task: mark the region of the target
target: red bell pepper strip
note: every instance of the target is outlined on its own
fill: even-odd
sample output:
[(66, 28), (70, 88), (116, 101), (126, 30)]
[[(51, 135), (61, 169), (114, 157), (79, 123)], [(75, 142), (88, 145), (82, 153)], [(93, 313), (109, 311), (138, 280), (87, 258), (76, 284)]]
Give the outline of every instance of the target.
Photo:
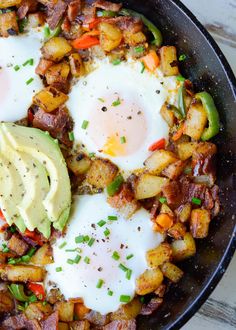
[(87, 49), (93, 46), (98, 45), (99, 45), (100, 42), (98, 38), (93, 36), (87, 35), (85, 35), (81, 37), (77, 39), (76, 39), (71, 43), (74, 48), (77, 49)]
[(44, 300), (45, 298), (45, 291), (43, 285), (35, 283), (30, 282), (28, 285), (29, 290), (31, 290), (36, 296), (39, 300)]
[(160, 149), (164, 149), (165, 148), (165, 144), (166, 142), (164, 138), (162, 139), (157, 141), (151, 145), (148, 149), (148, 150), (153, 152)]
[(39, 245), (42, 246), (43, 244), (43, 242), (40, 234), (38, 234), (34, 231), (30, 231), (27, 229), (26, 229), (23, 235), (24, 236), (28, 237), (29, 238)]

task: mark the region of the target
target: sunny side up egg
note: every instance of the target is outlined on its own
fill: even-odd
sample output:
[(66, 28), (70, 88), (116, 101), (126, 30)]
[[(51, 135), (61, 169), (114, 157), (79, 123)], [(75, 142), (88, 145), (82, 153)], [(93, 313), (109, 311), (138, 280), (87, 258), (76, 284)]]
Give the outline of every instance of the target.
[[(119, 298), (123, 295), (132, 298), (135, 293), (135, 280), (139, 276), (148, 268), (145, 256), (147, 251), (159, 245), (163, 240), (163, 235), (153, 232), (151, 223), (149, 213), (143, 209), (136, 212), (129, 220), (125, 219), (108, 205), (105, 194), (97, 194), (92, 196), (85, 196), (75, 197), (74, 207), (65, 236), (57, 240), (53, 247), (54, 264), (47, 265), (47, 287), (50, 288), (54, 282), (66, 299), (82, 297), (87, 307), (99, 312), (103, 315), (107, 313), (116, 311), (121, 303)], [(125, 271), (127, 267), (131, 271)]]
[(32, 103), (32, 96), (38, 91), (43, 88), (43, 84), (39, 76), (34, 72), (40, 58), (40, 49), (43, 43), (43, 29), (33, 29), (29, 32), (16, 36), (11, 36), (7, 38), (0, 38), (0, 121), (17, 121), (27, 116), (27, 110)]
[(98, 156), (109, 158), (124, 171), (129, 171), (143, 167), (143, 162), (149, 155), (148, 149), (151, 144), (163, 138), (168, 139), (168, 128), (167, 124), (163, 119), (160, 113), (161, 108), (165, 101), (175, 104), (177, 94), (178, 82), (175, 77), (164, 77), (159, 69), (154, 75), (146, 70), (142, 72), (141, 62), (129, 60), (118, 65), (114, 65), (107, 60), (96, 60), (96, 69), (86, 76), (81, 78), (72, 88), (67, 105), (75, 124), (74, 129), (75, 141), (83, 144), (89, 152), (95, 153)]

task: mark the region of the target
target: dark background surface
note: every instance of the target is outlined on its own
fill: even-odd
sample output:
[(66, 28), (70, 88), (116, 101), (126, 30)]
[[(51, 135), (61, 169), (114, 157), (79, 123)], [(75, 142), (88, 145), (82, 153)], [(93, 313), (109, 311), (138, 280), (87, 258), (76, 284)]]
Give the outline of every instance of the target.
[(166, 295), (163, 306), (151, 317), (139, 318), (138, 329), (179, 329), (198, 309), (218, 283), (232, 257), (236, 243), (235, 237), (236, 189), (236, 82), (232, 72), (224, 56), (208, 33), (193, 16), (179, 1), (167, 0), (132, 0), (123, 2), (125, 6), (141, 12), (158, 26), (164, 35), (164, 44), (177, 45), (180, 54), (185, 53), (188, 57), (181, 69), (183, 75), (193, 81), (196, 91), (206, 90), (212, 94), (220, 114), (222, 129), (215, 141), (218, 146), (218, 160), (217, 164), (218, 178), (221, 194), (222, 211), (219, 217), (212, 221), (208, 238), (197, 242), (197, 255), (179, 266), (185, 271), (185, 275), (181, 282), (171, 288)]

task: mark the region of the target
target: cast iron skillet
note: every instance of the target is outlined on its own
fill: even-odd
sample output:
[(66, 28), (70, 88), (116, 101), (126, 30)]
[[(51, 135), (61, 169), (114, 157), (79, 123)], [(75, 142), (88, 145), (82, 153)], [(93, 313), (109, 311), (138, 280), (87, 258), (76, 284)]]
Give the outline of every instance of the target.
[(162, 32), (164, 37), (164, 44), (176, 45), (181, 53), (188, 54), (188, 59), (181, 69), (183, 74), (194, 82), (196, 91), (206, 90), (210, 92), (214, 98), (219, 111), (222, 124), (221, 132), (215, 140), (219, 150), (217, 167), (218, 173), (218, 182), (221, 192), (222, 211), (219, 217), (212, 221), (208, 238), (197, 242), (197, 256), (181, 264), (181, 268), (185, 271), (185, 276), (179, 284), (171, 288), (165, 297), (165, 301), (161, 309), (150, 317), (141, 317), (138, 322), (138, 329), (179, 329), (198, 309), (218, 283), (230, 261), (236, 246), (235, 234), (236, 230), (235, 222), (236, 204), (236, 80), (224, 56), (212, 38), (192, 14), (177, 0), (128, 0), (123, 2), (125, 6), (141, 12), (156, 24)]

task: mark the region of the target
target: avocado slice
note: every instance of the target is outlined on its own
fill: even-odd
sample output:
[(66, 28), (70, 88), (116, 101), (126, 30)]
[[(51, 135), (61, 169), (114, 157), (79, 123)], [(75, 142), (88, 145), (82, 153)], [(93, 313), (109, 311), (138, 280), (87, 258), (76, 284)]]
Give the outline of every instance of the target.
[(62, 230), (68, 220), (71, 204), (71, 192), (70, 181), (65, 161), (57, 142), (46, 133), (38, 129), (19, 126), (12, 123), (0, 123), (0, 131), (2, 131), (16, 151), (22, 153), (26, 153), (35, 159), (44, 166), (50, 179), (50, 188), (48, 193), (43, 200), (43, 204), (46, 210), (49, 219), (57, 229)]

